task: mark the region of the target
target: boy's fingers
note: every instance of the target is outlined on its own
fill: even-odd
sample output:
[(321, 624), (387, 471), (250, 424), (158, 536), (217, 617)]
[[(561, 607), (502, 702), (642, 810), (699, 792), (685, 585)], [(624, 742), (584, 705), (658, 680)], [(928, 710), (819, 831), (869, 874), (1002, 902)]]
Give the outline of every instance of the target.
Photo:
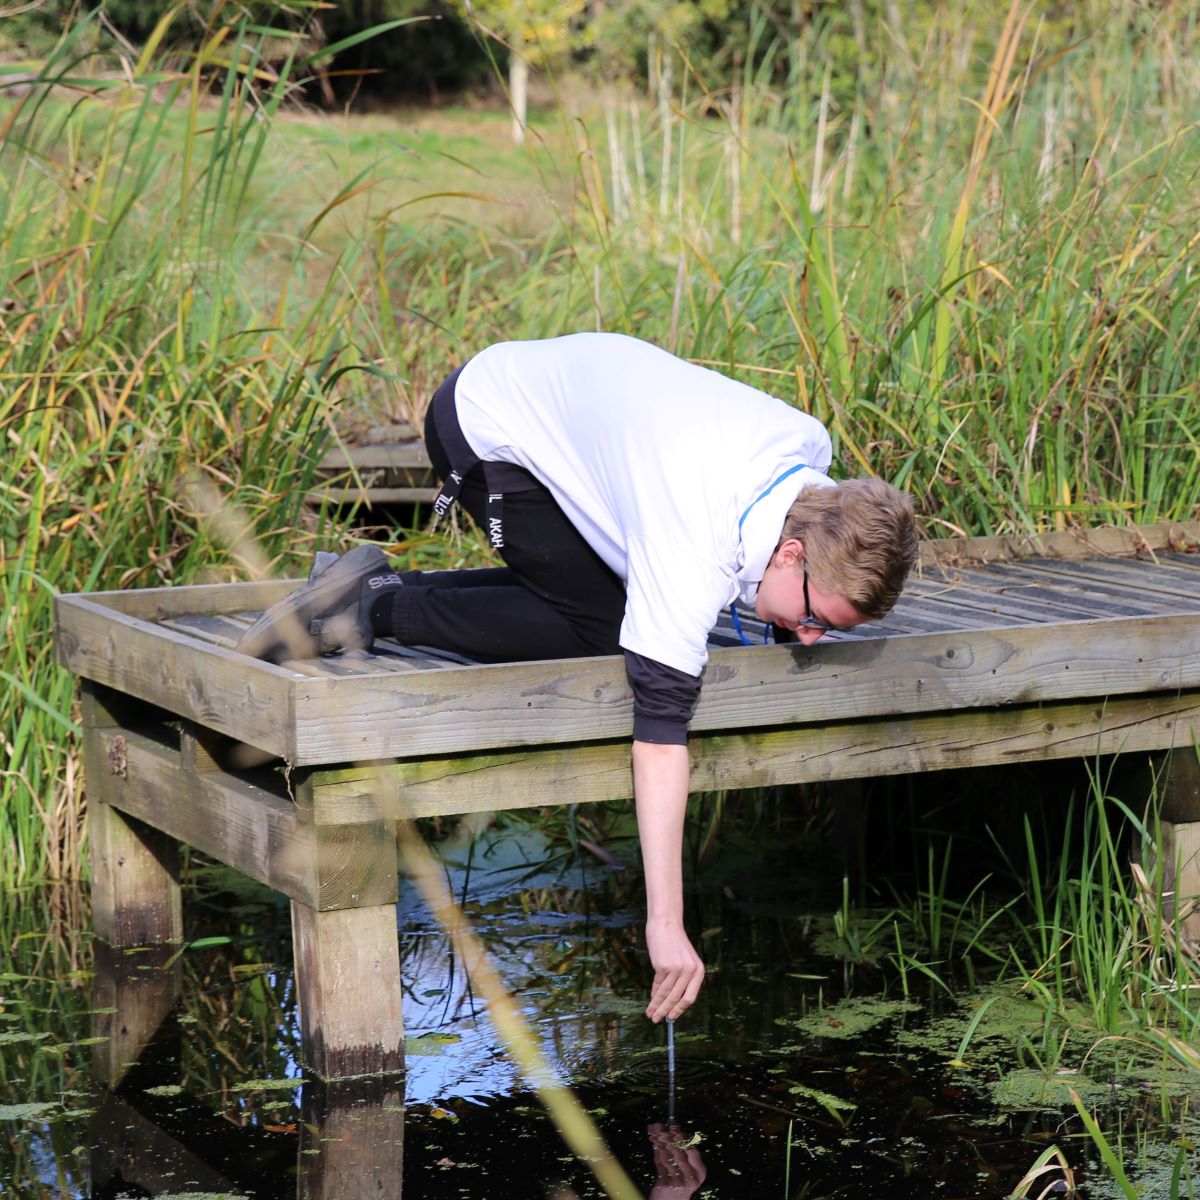
[(704, 979), (704, 969), (701, 963), (689, 971), (682, 969), (667, 973), (660, 977), (656, 975), (646, 1016), (656, 1023), (664, 1017), (675, 1019), (688, 1009), (696, 998)]

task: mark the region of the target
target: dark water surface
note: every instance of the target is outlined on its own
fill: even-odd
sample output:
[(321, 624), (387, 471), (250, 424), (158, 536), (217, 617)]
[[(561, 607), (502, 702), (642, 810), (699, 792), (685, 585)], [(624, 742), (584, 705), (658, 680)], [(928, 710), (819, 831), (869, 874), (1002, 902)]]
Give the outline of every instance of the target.
[[(705, 869), (705, 887), (690, 899), (710, 977), (700, 1002), (677, 1026), (677, 1131), (668, 1136), (665, 1036), (641, 1015), (647, 969), (639, 947), (636, 886), (606, 867), (532, 871), (521, 864), (545, 849), (528, 836), (477, 852), (469, 873), (454, 867), (450, 876), (560, 1075), (594, 1115), (608, 1143), (644, 1193), (656, 1198), (1005, 1197), (1048, 1144), (1062, 1144), (1078, 1171), (1093, 1157), (1066, 1118), (1065, 1082), (1089, 1086), (1102, 1104), (1139, 1104), (1137, 1094), (1094, 1079), (1015, 1070), (1012, 1030), (974, 1041), (961, 1066), (950, 1063), (978, 1005), (978, 996), (955, 1001), (916, 974), (906, 999), (898, 973), (850, 961), (833, 931), (834, 895), (807, 896), (772, 870), (732, 854)], [(401, 1078), (326, 1086), (303, 1078), (286, 908), (275, 896), (194, 859), (185, 904), (191, 946), (172, 955), (110, 955), (79, 932), (88, 920), (81, 898), (47, 893), (3, 895), (0, 1032), (0, 1196), (160, 1196), (508, 1198), (603, 1195), (586, 1169), (572, 1159), (533, 1095), (518, 1078), (439, 929), (414, 905), (399, 906), (407, 991), (408, 1072)], [(113, 1091), (98, 1086), (92, 1069), (112, 1070), (131, 1025), (163, 1009), (168, 1012), (155, 1038)], [(1036, 1029), (1038, 1012), (1007, 985), (993, 993), (1013, 1024)]]

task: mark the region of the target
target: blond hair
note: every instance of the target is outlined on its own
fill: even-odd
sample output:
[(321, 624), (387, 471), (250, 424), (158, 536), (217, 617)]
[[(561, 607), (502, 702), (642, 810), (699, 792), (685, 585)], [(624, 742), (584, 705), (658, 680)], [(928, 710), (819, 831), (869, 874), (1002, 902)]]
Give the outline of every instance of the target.
[(810, 577), (824, 590), (845, 598), (857, 611), (870, 618), (883, 617), (895, 604), (918, 552), (912, 497), (875, 477), (845, 481), (835, 487), (807, 486), (788, 509), (780, 540), (797, 539), (804, 544), (804, 558)]

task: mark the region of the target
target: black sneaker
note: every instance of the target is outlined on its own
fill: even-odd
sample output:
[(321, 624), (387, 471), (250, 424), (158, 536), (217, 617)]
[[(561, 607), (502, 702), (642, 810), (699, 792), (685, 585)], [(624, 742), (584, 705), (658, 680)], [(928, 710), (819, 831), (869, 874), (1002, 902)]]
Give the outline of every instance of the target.
[(306, 584), (272, 606), (243, 634), (236, 647), (240, 653), (273, 662), (314, 657), (349, 650), (368, 650), (375, 640), (369, 611), (380, 589), (401, 586), (403, 581), (390, 567), (385, 554), (376, 546), (360, 546), (333, 560), (319, 555)]

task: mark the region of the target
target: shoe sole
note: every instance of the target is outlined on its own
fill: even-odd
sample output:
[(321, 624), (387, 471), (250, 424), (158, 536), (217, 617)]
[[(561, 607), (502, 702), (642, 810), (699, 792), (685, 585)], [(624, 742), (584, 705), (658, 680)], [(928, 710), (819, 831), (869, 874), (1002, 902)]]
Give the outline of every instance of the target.
[(251, 657), (273, 662), (316, 657), (320, 654), (318, 640), (310, 631), (311, 623), (343, 605), (355, 595), (364, 579), (388, 568), (387, 556), (375, 546), (358, 546), (319, 573), (313, 581), (299, 588), (266, 610), (238, 641), (235, 650)]

